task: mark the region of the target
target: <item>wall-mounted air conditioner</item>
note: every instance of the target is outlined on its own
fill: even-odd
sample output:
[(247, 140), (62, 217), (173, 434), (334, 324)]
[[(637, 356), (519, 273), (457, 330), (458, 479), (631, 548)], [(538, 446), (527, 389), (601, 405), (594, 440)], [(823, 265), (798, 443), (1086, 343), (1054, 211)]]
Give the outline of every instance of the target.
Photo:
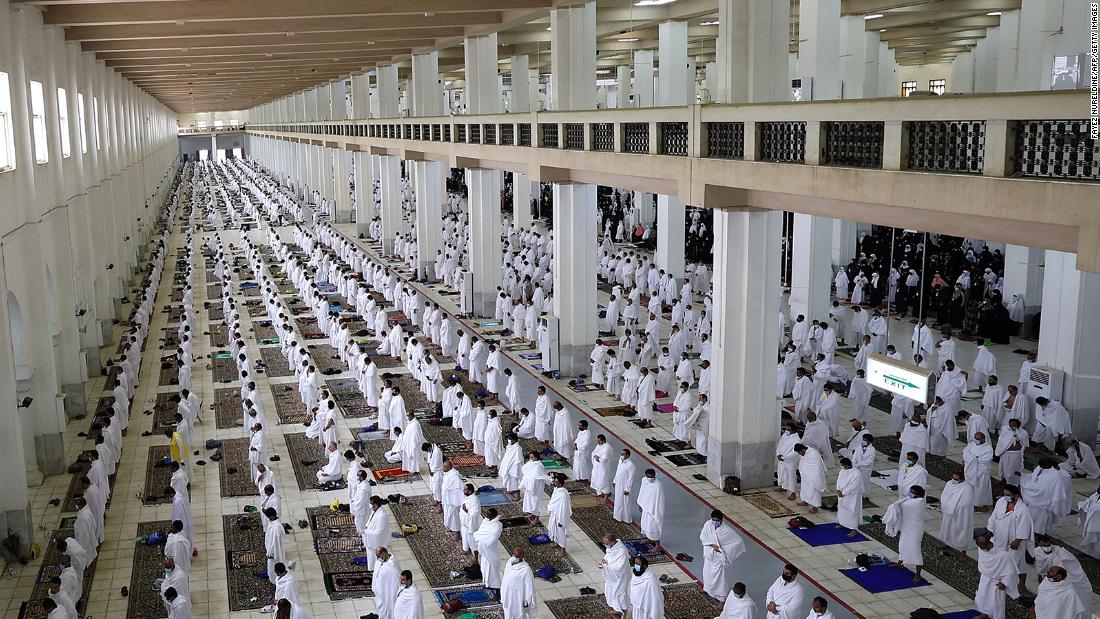
[(1028, 379), (1027, 395), (1033, 400), (1038, 397), (1044, 397), (1053, 401), (1062, 399), (1063, 391), (1064, 371), (1037, 365), (1031, 368)]

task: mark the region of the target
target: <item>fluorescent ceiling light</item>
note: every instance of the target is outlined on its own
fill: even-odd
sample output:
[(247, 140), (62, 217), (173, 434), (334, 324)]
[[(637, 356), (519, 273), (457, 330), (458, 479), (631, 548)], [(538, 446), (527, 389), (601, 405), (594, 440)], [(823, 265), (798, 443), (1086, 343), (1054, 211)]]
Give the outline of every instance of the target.
[(597, 69), (596, 73), (599, 75), (606, 75), (611, 73), (611, 69)]
[(864, 16), (865, 21), (866, 20), (871, 20), (880, 18), (884, 17), (884, 14), (878, 13), (875, 14), (872, 14)]
[(637, 6), (655, 6), (669, 4), (676, 0), (640, 0), (634, 3)]
[(1002, 12), (1000, 11), (995, 11), (985, 14), (988, 16), (998, 16), (1002, 15)]
[(719, 25), (719, 20), (713, 20), (709, 21), (705, 21), (700, 23), (699, 25), (702, 26), (710, 26)]
[(887, 31), (887, 29), (880, 29), (879, 32), (882, 33)]
[(618, 42), (630, 43), (631, 42), (638, 42), (640, 39), (636, 37), (628, 37), (626, 38), (622, 38), (618, 39)]

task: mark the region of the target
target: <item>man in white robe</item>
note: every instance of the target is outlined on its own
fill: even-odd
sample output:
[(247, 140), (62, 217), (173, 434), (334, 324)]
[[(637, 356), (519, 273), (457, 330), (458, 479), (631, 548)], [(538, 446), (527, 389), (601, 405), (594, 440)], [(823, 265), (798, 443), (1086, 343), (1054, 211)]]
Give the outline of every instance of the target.
[(1038, 397), (1035, 401), (1037, 407), (1035, 413), (1035, 429), (1032, 442), (1040, 444), (1048, 450), (1053, 451), (1059, 437), (1071, 435), (1070, 414), (1060, 402), (1050, 400), (1044, 397)]
[(502, 574), (500, 556), (500, 539), (502, 528), (498, 512), (495, 508), (489, 508), (481, 524), (474, 534), (479, 565), (482, 573), (483, 585), (488, 588), (499, 589), (502, 581)]
[(391, 531), (389, 512), (383, 508), (383, 498), (376, 495), (371, 497), (369, 501), (372, 507), (372, 511), (363, 530), (361, 535), (368, 562), (368, 570), (374, 570), (376, 566), (376, 551), (386, 547), (389, 542)]
[(941, 511), (943, 515), (938, 537), (943, 543), (941, 547), (945, 548), (949, 547), (960, 554), (960, 558), (965, 558), (967, 549), (973, 536), (973, 504), (974, 488), (969, 484), (964, 482), (962, 470), (952, 472), (952, 477), (946, 484), (940, 498)]
[(913, 565), (915, 574), (912, 582), (920, 582), (923, 565), (923, 558), (921, 545), (924, 533), (926, 510), (925, 490), (921, 485), (911, 486), (908, 494), (891, 504), (883, 517), (887, 536), (892, 537), (900, 535), (898, 546), (898, 559), (894, 565), (899, 568), (906, 564)]
[(747, 589), (744, 583), (738, 581), (732, 587), (719, 615), (714, 619), (756, 619), (756, 603), (751, 597), (747, 595)]
[(513, 549), (512, 556), (504, 570), (499, 593), (505, 619), (535, 619), (538, 615), (538, 611), (534, 585), (532, 568), (523, 558), (523, 548), (518, 546)]
[(555, 401), (551, 408), (553, 419), (552, 429), (553, 443), (554, 450), (567, 459), (573, 460), (573, 450), (575, 437), (573, 433), (572, 420), (571, 416), (568, 411), (560, 401)]
[(334, 442), (328, 444), (328, 461), (326, 465), (316, 472), (316, 477), (319, 484), (325, 484), (341, 480), (344, 478), (346, 458), (340, 453), (336, 443)]
[(1038, 534), (1035, 539), (1034, 555), (1036, 560), (1035, 567), (1039, 575), (1045, 574), (1050, 567), (1056, 566), (1065, 569), (1067, 574), (1067, 580), (1075, 587), (1081, 600), (1087, 607), (1091, 606), (1093, 591), (1090, 579), (1086, 574), (1078, 558), (1071, 552), (1064, 547), (1053, 544), (1053, 540), (1048, 535)]
[(710, 518), (702, 525), (699, 537), (703, 550), (704, 563), (702, 572), (704, 592), (718, 600), (724, 600), (728, 592), (726, 573), (733, 563), (745, 550), (744, 542), (733, 526), (726, 521), (722, 512), (718, 510), (713, 510)]
[(640, 528), (647, 540), (654, 543), (659, 548), (662, 534), (665, 508), (665, 501), (664, 490), (662, 482), (656, 478), (656, 473), (654, 469), (646, 469), (638, 493), (637, 502), (641, 512)]
[(1082, 529), (1082, 549), (1085, 553), (1094, 558), (1100, 557), (1100, 488), (1083, 501), (1078, 502), (1077, 508)]
[(1014, 558), (1007, 550), (995, 547), (988, 536), (980, 535), (976, 541), (978, 548), (978, 566), (980, 577), (974, 599), (976, 608), (979, 613), (986, 615), (991, 619), (1005, 619), (1005, 596), (1008, 595), (1015, 599), (1019, 597), (1017, 586), (1019, 570)]
[(442, 495), (441, 499), (443, 510), (443, 524), (455, 540), (459, 539), (461, 528), (461, 507), (464, 501), (464, 489), (465, 485), (458, 470), (454, 468), (450, 460), (445, 460), (442, 469)]
[(467, 482), (463, 489), (464, 499), (459, 509), (461, 538), (463, 553), (469, 554), (476, 550), (476, 544), (473, 539), (474, 533), (480, 526), (482, 520), (481, 503), (473, 485)]
[(413, 584), (413, 577), (410, 570), (403, 570), (400, 575), (400, 586), (395, 597), (393, 608), (393, 619), (425, 619), (425, 612), (420, 590)]
[(523, 459), (522, 450), (518, 442), (518, 438), (515, 433), (510, 433), (508, 437), (508, 444), (505, 449), (499, 465), (499, 476), (506, 492), (513, 493), (517, 492), (520, 486), (521, 468), (523, 465)]
[(917, 454), (914, 452), (908, 452), (899, 471), (898, 480), (898, 492), (899, 498), (906, 498), (911, 487), (915, 485), (926, 486), (928, 473), (926, 468), (918, 462)]
[(623, 449), (620, 453), (619, 463), (613, 480), (614, 490), (613, 516), (615, 520), (629, 524), (633, 522), (630, 496), (634, 482), (636, 470), (634, 462), (630, 459), (631, 453), (629, 449)]
[(648, 569), (649, 563), (645, 557), (637, 556), (633, 561), (630, 589), (631, 619), (664, 619), (665, 607), (664, 593), (657, 575)]
[(548, 507), (548, 515), (547, 532), (552, 542), (558, 549), (558, 557), (564, 557), (566, 550), (569, 524), (572, 513), (571, 497), (568, 490), (565, 486), (565, 478), (561, 475), (554, 475), (552, 482), (552, 492)]
[(408, 411), (406, 415), (406, 422), (403, 434), (402, 456), (401, 465), (402, 470), (412, 473), (419, 473), (421, 469), (422, 455), (423, 433), (420, 422), (416, 419), (412, 411)]
[(358, 533), (362, 534), (370, 515), (371, 506), (370, 501), (372, 494), (371, 486), (368, 480), (369, 473), (367, 469), (361, 468), (357, 471), (356, 478), (356, 482), (350, 502), (350, 509), (354, 519), (356, 529)]
[(848, 537), (854, 537), (858, 535), (858, 527), (862, 519), (862, 509), (864, 492), (862, 475), (853, 465), (849, 458), (845, 457), (840, 460), (841, 467), (836, 484), (836, 493), (838, 497), (837, 522), (837, 527), (849, 529)]
[(550, 481), (544, 465), (535, 451), (528, 454), (528, 460), (521, 469), (520, 488), (523, 497), (522, 508), (523, 512), (536, 523), (541, 515), (544, 496), (544, 490), (546, 483)]
[(377, 612), (379, 619), (393, 619), (393, 607), (398, 592), (401, 586), (400, 581), (401, 569), (397, 559), (389, 553), (387, 547), (378, 547), (368, 555), (374, 567), (371, 587), (377, 604)]
[(592, 452), (591, 458), (592, 464), (591, 486), (596, 495), (601, 497), (611, 494), (613, 477), (612, 473), (613, 459), (614, 458), (611, 446), (607, 444), (605, 436), (599, 433), (596, 437), (596, 445)]
[(808, 506), (810, 513), (816, 513), (822, 502), (822, 495), (826, 488), (826, 467), (818, 450), (801, 443), (795, 445), (794, 450), (798, 457), (798, 470), (800, 477), (800, 489), (798, 505), (803, 506)]
[(274, 568), (276, 563), (287, 562), (284, 542), (285, 531), (277, 513), (274, 509), (270, 508), (263, 515), (269, 522), (264, 533), (264, 540), (267, 563), (267, 574), (270, 581), (274, 584), (277, 578)]
[(1075, 437), (1068, 437), (1065, 439), (1066, 461), (1058, 466), (1072, 477), (1085, 477), (1089, 479), (1097, 479), (1100, 475), (1100, 469), (1095, 454), (1090, 447), (1081, 443)]
[(578, 430), (574, 440), (574, 456), (572, 461), (574, 477), (577, 481), (586, 482), (591, 478), (592, 465), (591, 452), (593, 447), (592, 442), (593, 438), (588, 428), (589, 425), (587, 420), (582, 419), (578, 423)]
[(1034, 534), (1046, 534), (1050, 527), (1060, 522), (1071, 511), (1070, 499), (1072, 495), (1072, 488), (1066, 473), (1055, 466), (1052, 459), (1044, 457), (1030, 475), (1022, 477), (1020, 486), (1022, 498), (1029, 508), (1032, 518)]
[(985, 512), (992, 503), (991, 476), (990, 471), (994, 450), (987, 440), (984, 433), (978, 432), (975, 436), (975, 440), (967, 444), (963, 451), (964, 467), (966, 482), (973, 490), (973, 505)]
[(793, 500), (798, 490), (798, 480), (797, 475), (799, 456), (793, 449), (800, 443), (800, 437), (795, 431), (793, 426), (786, 426), (776, 446), (775, 451), (777, 463), (777, 476), (778, 486), (775, 492), (783, 492), (787, 494), (789, 500)]
[(1088, 608), (1068, 578), (1067, 570), (1059, 566), (1051, 566), (1046, 572), (1043, 579), (1038, 588), (1038, 593), (1034, 603), (1033, 609), (1035, 619), (1082, 619), (1088, 615)]
[[(1021, 572), (1026, 571), (1024, 556), (1028, 544), (1032, 542), (1033, 534), (1033, 525), (1029, 507), (1024, 501), (1020, 500), (1019, 488), (1013, 485), (1005, 484), (1003, 495), (996, 503), (986, 523), (986, 528), (993, 534), (992, 541), (997, 548), (1010, 550)], [(1021, 594), (1027, 594), (1025, 575), (1022, 573), (1018, 584), (1018, 588)]]
[(794, 565), (786, 564), (783, 569), (781, 576), (777, 578), (769, 588), (766, 595), (765, 602), (766, 619), (801, 619), (804, 601), (804, 590), (802, 584), (796, 580), (799, 571)]
[(1023, 454), (1030, 444), (1028, 433), (1022, 428), (1020, 419), (1010, 418), (1006, 426), (1002, 427), (998, 437), (995, 453), (999, 460), (999, 466), (1000, 474), (1006, 483), (1018, 485), (1024, 470)]

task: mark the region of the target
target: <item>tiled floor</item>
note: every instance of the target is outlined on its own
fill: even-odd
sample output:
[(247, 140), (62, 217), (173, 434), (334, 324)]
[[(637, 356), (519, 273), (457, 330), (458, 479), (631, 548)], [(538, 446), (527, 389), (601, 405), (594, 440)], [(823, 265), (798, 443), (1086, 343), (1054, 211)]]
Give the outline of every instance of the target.
[[(774, 553), (793, 563), (859, 614), (868, 617), (906, 617), (909, 610), (923, 605), (949, 611), (970, 608), (973, 603), (948, 585), (931, 578), (932, 586), (895, 593), (871, 595), (838, 572), (859, 550), (893, 555), (876, 542), (812, 549), (785, 530), (786, 518), (772, 519), (740, 497), (726, 495), (711, 484), (693, 479), (703, 466), (675, 467), (656, 457), (663, 472), (709, 504), (719, 508)], [(88, 613), (96, 617), (125, 615), (128, 605), (119, 588), (130, 585), (133, 539), (138, 522), (168, 518), (170, 506), (144, 506), (135, 494), (143, 488), (147, 446), (165, 443), (162, 436), (141, 437), (142, 431), (151, 428), (152, 418), (139, 414), (152, 406), (158, 392), (173, 391), (172, 387), (155, 387), (159, 368), (158, 342), (148, 342), (128, 433), (106, 525), (106, 540), (101, 548)], [(194, 467), (192, 502), (200, 554), (193, 562), (190, 584), (195, 617), (262, 617), (258, 612), (228, 612), (225, 554), (222, 544), (221, 514), (236, 513), (257, 501), (251, 497), (224, 499), (220, 497), (217, 464)], [(288, 553), (297, 563), (300, 598), (313, 618), (358, 616), (376, 610), (371, 598), (332, 602), (325, 591), (309, 531), (296, 528), (288, 540)], [(305, 509), (343, 497), (345, 492), (299, 492), (281, 434), (302, 430), (299, 426), (275, 426), (269, 430), (272, 451), (283, 459), (274, 467), (288, 523), (305, 517)], [(569, 553), (584, 569), (580, 574), (564, 575), (558, 584), (535, 580), (540, 600), (576, 596), (581, 586), (603, 587), (596, 565), (603, 553), (576, 527), (570, 533)], [(195, 344), (194, 388), (203, 400), (205, 423), (194, 430), (194, 443), (199, 449), (206, 439), (242, 437), (242, 429), (215, 430), (210, 406), (215, 389), (232, 385), (213, 384), (204, 357), (211, 352), (208, 338), (198, 337)], [(644, 454), (646, 437), (671, 438), (671, 415), (657, 415), (657, 430), (641, 430), (622, 417), (600, 417), (591, 415), (606, 430)], [(35, 541), (43, 542), (59, 520), (58, 508), (47, 506), (50, 499), (61, 496), (69, 486), (69, 475), (48, 477), (43, 485), (30, 490), (35, 522), (50, 524)], [(15, 578), (0, 580), (0, 608), (13, 617), (32, 587), (40, 564), (34, 562), (17, 569)], [(618, 404), (603, 392), (576, 394), (564, 382), (540, 378), (578, 410)], [(1010, 352), (1014, 347), (1034, 348), (1036, 343), (1021, 341), (995, 349), (1001, 376), (1015, 377), (1023, 356)], [(71, 422), (66, 438), (66, 456), (71, 459), (90, 444), (76, 433), (86, 429), (87, 420)], [(274, 421), (274, 403), (267, 383), (294, 383), (294, 378), (271, 379), (260, 374), (259, 389), (268, 418)], [(910, 324), (892, 321), (891, 339), (902, 350), (908, 350)], [(405, 540), (395, 540), (392, 549), (403, 566), (416, 570), (416, 562)], [(386, 491), (420, 496), (429, 492), (425, 481), (386, 487)], [(881, 513), (894, 495), (873, 486), (869, 497), (881, 507), (868, 513)], [(1073, 543), (1080, 539), (1074, 521), (1056, 526), (1055, 534)], [(421, 291), (450, 311), (455, 310), (453, 297), (439, 295), (436, 289), (419, 286)], [(363, 421), (340, 419), (340, 437), (345, 444)], [(655, 566), (655, 571), (686, 580), (691, 576), (674, 563)], [(430, 588), (424, 581), (420, 585), (429, 616), (440, 616)], [(172, 285), (172, 270), (166, 267), (157, 301), (164, 304)], [(886, 432), (887, 414), (872, 410), (872, 433)], [(202, 267), (197, 270), (196, 306), (206, 300)], [(959, 355), (965, 368), (974, 354), (972, 343), (959, 343)], [(1083, 497), (1096, 488), (1094, 481), (1076, 480), (1074, 489)], [(161, 333), (166, 314), (155, 313), (150, 333)], [(239, 232), (223, 231), (218, 233), (226, 244), (239, 244)], [(935, 534), (939, 524), (938, 513), (930, 509), (927, 530)], [(103, 378), (95, 378), (86, 385), (88, 394), (99, 394)], [(208, 313), (198, 311), (199, 332), (209, 328)], [(748, 578), (753, 566), (737, 564), (738, 577)], [(517, 354), (505, 353), (510, 363), (530, 368)], [(250, 339), (247, 345), (252, 359), (259, 359), (258, 344)], [(266, 240), (266, 230), (249, 233), (257, 243)], [(185, 239), (178, 231), (172, 237), (173, 252)], [(938, 495), (944, 483), (933, 479), (931, 494)], [(247, 334), (251, 319), (243, 312), (241, 329)], [(960, 460), (962, 444), (953, 444), (951, 456)], [(338, 227), (350, 238), (354, 236), (354, 226)], [(819, 522), (831, 521), (826, 514), (810, 517)], [(894, 466), (880, 457), (880, 470)], [(757, 601), (763, 599), (763, 591), (752, 591)], [(545, 606), (541, 606), (539, 616), (550, 616)], [(691, 522), (692, 536), (699, 523)], [(771, 496), (792, 506), (777, 494)], [(979, 513), (974, 524), (983, 523)]]

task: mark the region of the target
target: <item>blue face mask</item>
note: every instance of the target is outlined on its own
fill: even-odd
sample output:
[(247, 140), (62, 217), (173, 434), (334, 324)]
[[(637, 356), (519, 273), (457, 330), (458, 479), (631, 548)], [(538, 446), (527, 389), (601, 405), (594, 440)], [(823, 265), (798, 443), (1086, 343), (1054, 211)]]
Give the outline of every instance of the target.
[(719, 520), (712, 520), (711, 522), (714, 528), (717, 528), (721, 526), (722, 522)]
[(645, 478), (647, 482), (648, 483), (655, 483), (656, 479), (654, 478), (647, 477)]
[(633, 567), (633, 571), (637, 574), (641, 574), (643, 570), (642, 566), (638, 565), (634, 565)]
[(516, 557), (512, 557), (511, 560), (511, 564), (516, 565), (514, 564), (518, 564), (521, 560), (521, 559)]

